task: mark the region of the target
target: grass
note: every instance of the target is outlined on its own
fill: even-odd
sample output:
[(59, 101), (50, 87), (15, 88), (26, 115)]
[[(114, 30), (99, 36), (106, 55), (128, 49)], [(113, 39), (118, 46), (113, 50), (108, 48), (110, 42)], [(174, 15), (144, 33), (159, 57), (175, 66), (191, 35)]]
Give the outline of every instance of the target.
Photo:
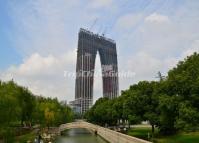
[[(155, 136), (153, 141), (155, 142), (153, 143), (199, 143), (199, 132), (195, 132), (185, 133), (184, 132), (176, 134), (177, 135), (167, 136), (159, 136), (158, 134), (158, 130), (156, 129), (155, 131), (155, 135), (153, 136)], [(135, 127), (131, 129), (126, 133), (129, 135), (143, 139), (148, 140), (148, 134), (149, 132), (151, 136), (151, 128), (147, 127)]]
[(158, 143), (199, 143), (199, 132), (192, 132), (188, 133), (179, 133), (175, 135), (170, 136), (162, 137), (155, 139), (155, 142)]
[(34, 132), (32, 132), (19, 136), (15, 137), (15, 143), (26, 143), (29, 139), (29, 141), (33, 142), (36, 136)]
[[(128, 135), (132, 136), (146, 140), (150, 140), (149, 139), (151, 136), (151, 127), (147, 127), (137, 126), (135, 127), (134, 127), (127, 132)], [(158, 130), (156, 128), (155, 131), (155, 135), (158, 134)]]
[(127, 132), (128, 135), (136, 137), (143, 139), (148, 140), (148, 133), (152, 134), (151, 133), (151, 128), (145, 127), (135, 127), (131, 129)]

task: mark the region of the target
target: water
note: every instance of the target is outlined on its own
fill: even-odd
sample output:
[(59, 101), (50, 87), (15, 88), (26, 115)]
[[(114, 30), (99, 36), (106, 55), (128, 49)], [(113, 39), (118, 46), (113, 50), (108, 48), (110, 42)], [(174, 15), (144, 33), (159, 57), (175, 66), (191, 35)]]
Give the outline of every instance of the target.
[(57, 138), (56, 143), (108, 143), (100, 137), (96, 135), (95, 135), (87, 130), (85, 129), (77, 128), (79, 129), (71, 129), (64, 132), (63, 131), (63, 135)]

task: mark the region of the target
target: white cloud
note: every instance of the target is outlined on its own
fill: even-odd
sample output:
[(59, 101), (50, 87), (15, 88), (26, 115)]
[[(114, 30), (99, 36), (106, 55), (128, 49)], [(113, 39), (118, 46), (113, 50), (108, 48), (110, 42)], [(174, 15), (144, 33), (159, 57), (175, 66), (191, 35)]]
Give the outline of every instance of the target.
[(13, 79), (19, 84), (29, 88), (33, 93), (37, 94), (41, 94), (44, 96), (57, 97), (60, 99), (68, 99), (73, 100), (74, 96), (72, 91), (75, 83), (74, 84), (74, 79), (71, 78), (73, 77), (64, 77), (64, 71), (66, 70), (72, 72), (74, 72), (75, 66), (75, 60), (76, 54), (75, 50), (74, 50), (58, 56), (47, 55), (49, 56), (43, 57), (37, 53), (32, 54), (29, 58), (25, 59), (24, 60), (22, 64), (18, 66), (14, 66), (10, 67), (7, 71), (5, 71), (0, 75), (2, 80), (8, 80)]
[(33, 93), (37, 94), (41, 94), (44, 96), (59, 97), (57, 98), (62, 99), (73, 100), (75, 96), (75, 79), (68, 78), (64, 77), (64, 72), (65, 70), (73, 72), (76, 68), (76, 54), (78, 31), (79, 28), (88, 24), (95, 17), (95, 13), (89, 13), (85, 7), (80, 6), (81, 1), (77, 0), (69, 1), (71, 0), (61, 0), (57, 1), (51, 0), (36, 0), (32, 1), (26, 1), (22, 3), (17, 1), (9, 1), (9, 15), (12, 20), (15, 29), (12, 33), (11, 39), (13, 44), (17, 51), (24, 58), (23, 62), (19, 65), (11, 65), (9, 69), (2, 71), (1, 78), (4, 80), (10, 80), (12, 77), (18, 83), (29, 88)]
[(115, 25), (115, 28), (118, 30), (132, 30), (133, 27), (141, 20), (142, 16), (141, 14), (136, 14), (130, 13), (125, 15), (124, 15), (120, 17), (117, 21)]
[(160, 23), (169, 22), (170, 21), (168, 17), (168, 16), (163, 15), (156, 13), (154, 13), (145, 18), (145, 21), (150, 22), (155, 22)]
[(51, 0), (52, 1), (44, 0), (36, 0), (32, 1), (27, 1), (22, 4), (14, 1), (10, 2), (10, 17), (11, 17), (16, 30), (13, 34), (12, 40), (15, 44), (18, 52), (25, 56), (29, 56), (34, 53), (38, 53), (44, 56), (51, 54), (52, 55), (58, 55), (65, 52), (71, 48), (76, 48), (77, 36), (79, 28), (86, 25), (96, 17), (94, 12), (88, 14), (88, 10), (81, 7), (80, 6), (81, 1), (77, 0), (72, 1), (68, 0), (61, 0), (57, 1)]
[[(177, 19), (171, 18), (167, 16), (161, 15), (160, 22), (154, 22), (146, 21), (146, 20), (142, 23), (133, 31), (129, 31), (124, 34), (123, 37), (125, 37), (123, 41), (121, 41), (123, 45), (125, 45), (129, 46), (129, 50), (133, 50), (142, 51), (151, 55), (156, 58), (164, 59), (170, 57), (174, 57), (178, 56), (183, 52), (190, 48), (194, 41), (199, 38), (198, 29), (194, 28), (197, 26), (197, 19), (192, 20), (194, 21), (189, 21), (189, 18), (181, 20), (182, 19)], [(156, 17), (161, 14), (155, 13)], [(150, 14), (150, 16), (148, 18), (152, 16)]]
[[(47, 56), (42, 56), (38, 53), (33, 53), (30, 57), (23, 60), (23, 63), (18, 66), (11, 66), (8, 70), (3, 72), (0, 74), (0, 78), (6, 81), (12, 79), (21, 85), (29, 88), (34, 94), (52, 97), (56, 97), (61, 100), (66, 100), (66, 99), (70, 101), (74, 99), (75, 79), (75, 77), (72, 77), (64, 76), (64, 72), (66, 71), (68, 72), (75, 73), (76, 54), (76, 50), (73, 50), (66, 53), (61, 54), (58, 56), (49, 55)], [(98, 76), (94, 78), (94, 101), (95, 101), (100, 97), (101, 97), (103, 93), (102, 88), (102, 77)], [(99, 55), (97, 55), (96, 61), (96, 65), (95, 67), (98, 75), (101, 71), (101, 66), (100, 62)]]
[[(116, 40), (118, 47), (119, 70), (129, 70), (136, 73), (135, 78), (124, 79), (120, 79), (120, 89), (127, 89), (129, 85), (141, 80), (155, 80), (156, 73), (160, 70), (161, 72), (166, 73), (171, 68), (176, 65), (177, 61), (198, 50), (199, 44), (199, 29), (197, 28), (199, 19), (198, 12), (198, 7), (195, 3), (193, 7), (190, 3), (188, 8), (183, 5), (179, 9), (175, 9), (172, 14), (169, 14), (170, 10), (162, 5), (161, 9), (154, 10), (153, 2), (143, 10), (137, 10), (141, 7), (136, 7), (136, 5), (132, 5), (132, 10), (128, 8), (128, 1), (125, 7), (119, 8), (120, 4), (109, 0), (95, 0), (84, 2), (77, 0), (61, 0), (57, 1), (49, 0), (36, 0), (32, 1), (26, 1), (22, 3), (12, 1), (10, 8), (10, 15), (17, 31), (13, 32), (13, 42), (18, 51), (24, 58), (24, 62), (17, 66), (12, 66), (0, 76), (4, 79), (10, 79), (13, 77), (18, 83), (28, 87), (36, 94), (42, 94), (45, 96), (51, 96), (69, 100), (74, 99), (74, 90), (75, 84), (73, 79), (63, 78), (64, 70), (74, 71), (76, 63), (76, 52), (72, 49), (77, 49), (77, 39), (78, 29), (83, 26), (88, 27), (97, 16), (104, 23), (108, 25), (115, 22), (115, 27), (111, 29), (112, 37)], [(95, 80), (94, 98), (102, 96), (102, 83), (101, 78)], [(98, 64), (97, 70), (100, 70), (100, 65)]]
[[(134, 55), (130, 57), (129, 56), (127, 61), (119, 65), (122, 65), (122, 68), (119, 70), (122, 71), (123, 70), (133, 72), (135, 73), (135, 76), (128, 78), (120, 78), (120, 90), (124, 90), (130, 87), (128, 86), (136, 83), (142, 80), (159, 80), (155, 77), (157, 76), (157, 72), (160, 71), (162, 72), (163, 67), (166, 66), (167, 63), (156, 58), (149, 54), (142, 51), (139, 52), (134, 54)], [(127, 66), (124, 66), (125, 65)]]
[(183, 52), (181, 56), (182, 58), (185, 57), (189, 56), (195, 52), (199, 53), (199, 40), (195, 40), (195, 42), (194, 40), (191, 46), (191, 47), (184, 51)]
[(113, 1), (114, 0), (91, 0), (90, 3), (90, 7), (94, 8), (98, 8), (107, 7), (111, 5)]
[[(156, 74), (160, 69), (161, 71), (162, 62), (157, 59), (156, 59), (150, 55), (146, 53), (142, 52), (139, 52), (130, 59), (129, 60), (128, 62), (129, 68), (127, 68), (133, 70), (136, 74), (136, 76), (138, 76), (142, 77), (143, 80), (147, 78), (148, 77), (150, 78), (151, 75)], [(153, 78), (152, 76), (151, 78)]]
[[(20, 65), (18, 70), (19, 74), (23, 75), (27, 75), (40, 74), (42, 72), (44, 74), (46, 74), (49, 70), (50, 68), (55, 69), (59, 66), (60, 62), (60, 61), (51, 55), (50, 55), (46, 57), (41, 57), (38, 53), (34, 53), (36, 54), (31, 55), (29, 59), (26, 60), (28, 61), (24, 61), (24, 63)], [(55, 65), (56, 67), (54, 67)], [(51, 70), (50, 72), (52, 72)]]

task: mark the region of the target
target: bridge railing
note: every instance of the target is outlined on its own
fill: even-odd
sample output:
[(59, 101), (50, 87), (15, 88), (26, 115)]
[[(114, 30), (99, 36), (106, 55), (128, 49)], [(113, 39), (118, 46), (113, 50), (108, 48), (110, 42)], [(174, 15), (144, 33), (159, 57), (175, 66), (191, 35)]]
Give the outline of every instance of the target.
[(106, 140), (111, 143), (151, 143), (151, 142), (134, 137), (127, 135), (111, 130), (107, 128), (106, 128), (96, 125), (83, 121), (77, 121), (79, 122), (74, 122), (61, 125), (59, 129), (61, 131), (59, 132), (66, 130), (66, 129), (79, 128), (85, 128), (91, 130), (95, 132), (99, 135)]

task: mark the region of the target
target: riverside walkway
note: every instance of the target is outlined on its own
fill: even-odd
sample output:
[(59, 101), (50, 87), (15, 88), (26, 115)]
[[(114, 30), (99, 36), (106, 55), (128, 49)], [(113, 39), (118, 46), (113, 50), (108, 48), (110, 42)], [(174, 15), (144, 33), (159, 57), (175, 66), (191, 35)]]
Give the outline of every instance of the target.
[(111, 143), (151, 143), (151, 142), (134, 137), (127, 135), (111, 130), (107, 128), (106, 128), (96, 125), (83, 121), (77, 121), (75, 122), (69, 123), (60, 125), (59, 130), (60, 133), (65, 130), (67, 129), (78, 128), (84, 128), (92, 131), (96, 133), (100, 136), (106, 140)]

